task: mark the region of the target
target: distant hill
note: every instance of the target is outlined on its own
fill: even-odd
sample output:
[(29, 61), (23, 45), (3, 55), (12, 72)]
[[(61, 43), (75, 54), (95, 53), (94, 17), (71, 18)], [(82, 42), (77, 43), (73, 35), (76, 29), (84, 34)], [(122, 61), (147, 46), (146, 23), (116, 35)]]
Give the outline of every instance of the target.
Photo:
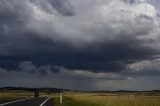
[(0, 88), (0, 91), (4, 90), (2, 91), (7, 90), (17, 90), (30, 91), (37, 91), (37, 90), (41, 92), (53, 92), (54, 93), (59, 92), (70, 91), (72, 90), (67, 89), (53, 88), (34, 88), (20, 87), (2, 87), (4, 88)]
[[(68, 89), (54, 88), (45, 87), (43, 88), (36, 88), (22, 87), (2, 87), (1, 89), (0, 87), (0, 91), (13, 90), (11, 91), (16, 90), (30, 91), (34, 91), (32, 92), (39, 90), (37, 91), (44, 92), (53, 92), (54, 93), (68, 91), (77, 92), (81, 92), (81, 91), (77, 90), (75, 91)], [(101, 93), (145, 93), (149, 94), (156, 93), (154, 94), (159, 93), (160, 93), (160, 90), (156, 90), (146, 91), (138, 91), (124, 90), (118, 90), (114, 91), (83, 91), (82, 92), (86, 92)]]

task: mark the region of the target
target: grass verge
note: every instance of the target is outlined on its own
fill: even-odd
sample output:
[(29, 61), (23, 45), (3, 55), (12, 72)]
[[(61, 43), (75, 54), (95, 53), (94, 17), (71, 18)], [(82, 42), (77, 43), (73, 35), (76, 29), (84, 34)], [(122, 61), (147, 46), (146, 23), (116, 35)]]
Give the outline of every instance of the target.
[(105, 105), (101, 105), (93, 103), (92, 103), (85, 101), (79, 101), (75, 99), (70, 97), (64, 96), (63, 98), (63, 102), (61, 105), (59, 102), (59, 98), (55, 98), (54, 100), (55, 106), (103, 106)]
[(54, 100), (55, 104), (55, 106), (160, 106), (160, 96), (140, 96), (128, 95), (124, 95), (108, 96), (101, 96), (94, 94), (96, 95), (80, 94), (72, 94), (70, 95), (68, 94), (63, 97), (63, 104), (59, 104), (59, 98), (55, 98)]

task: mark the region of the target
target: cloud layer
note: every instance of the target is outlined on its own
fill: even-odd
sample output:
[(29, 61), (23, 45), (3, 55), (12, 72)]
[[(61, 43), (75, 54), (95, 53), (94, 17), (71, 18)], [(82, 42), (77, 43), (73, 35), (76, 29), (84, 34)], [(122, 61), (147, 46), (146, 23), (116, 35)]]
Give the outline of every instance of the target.
[(60, 72), (65, 69), (69, 73), (80, 73), (87, 77), (94, 76), (93, 79), (113, 80), (126, 80), (137, 77), (141, 78), (151, 76), (159, 75), (159, 66), (158, 68), (160, 51), (159, 49), (160, 45), (159, 40), (160, 28), (159, 26), (160, 22), (158, 12), (155, 7), (144, 0), (95, 0), (93, 3), (93, 0), (44, 0), (1, 0), (0, 3), (0, 68), (1, 68), (0, 72), (26, 72), (31, 74), (38, 73), (45, 75), (49, 74), (50, 72), (54, 74)]

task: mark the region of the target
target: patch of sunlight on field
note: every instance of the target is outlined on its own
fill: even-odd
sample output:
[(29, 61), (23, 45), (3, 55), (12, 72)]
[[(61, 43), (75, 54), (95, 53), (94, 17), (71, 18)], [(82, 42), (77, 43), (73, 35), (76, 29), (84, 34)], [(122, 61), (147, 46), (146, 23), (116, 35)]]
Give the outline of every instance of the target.
[(106, 95), (95, 94), (85, 93), (87, 94), (83, 93), (77, 93), (79, 94), (75, 93), (76, 94), (72, 93), (67, 93), (65, 94), (64, 95), (64, 101), (63, 105), (59, 105), (62, 106), (160, 106), (160, 96), (137, 96), (129, 94), (125, 95), (110, 95), (112, 94)]

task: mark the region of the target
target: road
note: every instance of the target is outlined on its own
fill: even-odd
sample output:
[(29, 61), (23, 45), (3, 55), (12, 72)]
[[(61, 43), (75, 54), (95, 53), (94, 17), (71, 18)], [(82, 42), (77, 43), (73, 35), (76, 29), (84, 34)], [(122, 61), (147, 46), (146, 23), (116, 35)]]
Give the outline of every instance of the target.
[(38, 98), (24, 99), (23, 100), (13, 101), (8, 102), (4, 103), (1, 103), (0, 106), (54, 106), (53, 98), (40, 97)]

